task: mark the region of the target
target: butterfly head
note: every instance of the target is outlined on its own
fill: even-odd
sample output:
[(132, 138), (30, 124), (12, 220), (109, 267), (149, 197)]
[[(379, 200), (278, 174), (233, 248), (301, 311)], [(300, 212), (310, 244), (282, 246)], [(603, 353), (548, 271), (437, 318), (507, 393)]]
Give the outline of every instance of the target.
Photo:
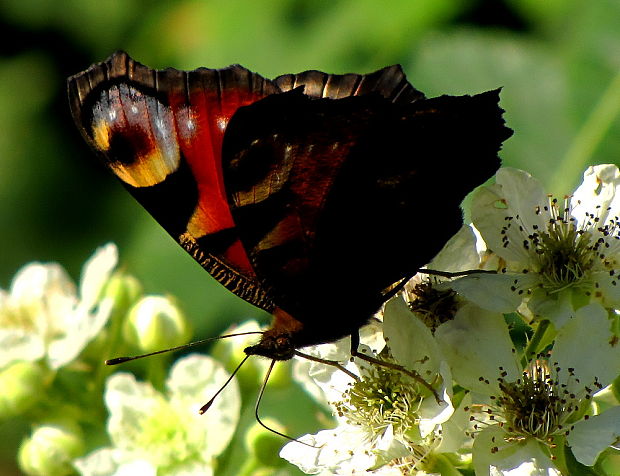
[(270, 358), (276, 360), (288, 360), (293, 357), (297, 348), (301, 346), (299, 342), (299, 338), (303, 333), (303, 324), (281, 308), (277, 307), (273, 312), (273, 322), (271, 327), (264, 332), (259, 342), (252, 346), (248, 347), (243, 351), (248, 355), (258, 355)]
[(245, 348), (244, 351), (247, 355), (257, 355), (267, 357), (276, 360), (290, 360), (294, 355), (296, 347), (293, 343), (292, 335), (285, 333), (276, 335), (267, 331), (260, 340), (260, 342), (252, 346)]

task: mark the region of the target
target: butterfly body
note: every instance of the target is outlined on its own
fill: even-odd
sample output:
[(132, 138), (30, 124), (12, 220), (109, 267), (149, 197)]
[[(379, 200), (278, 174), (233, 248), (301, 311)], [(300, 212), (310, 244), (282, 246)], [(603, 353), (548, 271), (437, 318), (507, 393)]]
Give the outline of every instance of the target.
[(118, 51), (108, 59), (69, 79), (69, 93), (73, 116), (84, 137), (131, 193), (208, 272), (236, 295), (273, 314), (275, 319), (258, 344), (245, 351), (281, 360), (291, 358), (295, 349), (352, 335), (379, 309), (391, 289), (430, 261), (462, 224), (460, 204), (467, 193), (493, 175), (500, 164), (497, 152), (511, 132), (503, 123), (497, 90), (474, 96), (426, 98), (409, 84), (398, 65), (367, 75), (328, 75), (315, 70), (268, 80), (237, 65), (221, 70), (200, 69), (193, 71), (151, 70)]

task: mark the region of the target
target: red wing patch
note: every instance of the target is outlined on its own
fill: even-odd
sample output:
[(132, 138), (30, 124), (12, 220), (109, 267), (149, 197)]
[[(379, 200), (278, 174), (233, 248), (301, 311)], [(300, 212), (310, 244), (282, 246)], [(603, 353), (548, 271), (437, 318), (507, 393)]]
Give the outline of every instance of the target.
[[(252, 303), (268, 309), (273, 306), (267, 302), (266, 294), (255, 281), (255, 274), (245, 251), (237, 236), (229, 206), (223, 176), (221, 155), (222, 143), (227, 124), (237, 109), (278, 90), (271, 82), (237, 65), (221, 70), (202, 68), (189, 72), (168, 69), (160, 71), (152, 70), (136, 62), (123, 52), (118, 52), (102, 63), (94, 65), (86, 71), (69, 79), (69, 92), (73, 115), (84, 137), (101, 156), (106, 164), (159, 223), (220, 281)], [(251, 292), (240, 290), (239, 286), (251, 288)]]

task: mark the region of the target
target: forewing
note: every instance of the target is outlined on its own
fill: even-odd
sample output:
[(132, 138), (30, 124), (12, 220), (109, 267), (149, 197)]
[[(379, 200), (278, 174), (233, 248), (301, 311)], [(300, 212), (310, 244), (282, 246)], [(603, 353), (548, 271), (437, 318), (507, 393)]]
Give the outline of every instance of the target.
[(189, 72), (172, 69), (153, 70), (133, 60), (125, 52), (116, 52), (111, 57), (68, 79), (68, 90), (72, 114), (83, 136), (130, 192), (183, 247), (215, 278), (240, 297), (268, 311), (273, 310), (273, 304), (256, 279), (256, 275), (240, 240), (228, 204), (221, 160), (222, 140), (230, 119), (239, 107), (250, 104), (279, 90), (272, 82), (238, 65), (219, 70), (202, 68)]
[(296, 74), (288, 74), (277, 77), (274, 81), (282, 91), (289, 91), (300, 87), (304, 87), (304, 94), (316, 98), (322, 98), (339, 99), (352, 96), (361, 96), (372, 93), (376, 93), (393, 102), (410, 103), (424, 98), (424, 94), (413, 87), (408, 81), (400, 65), (392, 65), (366, 75), (354, 74), (347, 74), (341, 75), (329, 74), (314, 70), (310, 70)]

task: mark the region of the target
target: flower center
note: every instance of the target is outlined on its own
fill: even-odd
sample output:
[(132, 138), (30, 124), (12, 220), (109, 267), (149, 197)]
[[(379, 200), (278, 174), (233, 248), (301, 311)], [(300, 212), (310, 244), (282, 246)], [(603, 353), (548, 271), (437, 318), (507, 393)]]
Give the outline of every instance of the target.
[(158, 466), (166, 467), (170, 469), (176, 466), (185, 464), (189, 461), (200, 461), (203, 457), (200, 453), (201, 441), (196, 441), (186, 427), (179, 423), (183, 417), (177, 414), (170, 404), (160, 397), (158, 404), (158, 408), (153, 411), (150, 417), (144, 419), (139, 425), (133, 438), (132, 447), (145, 450), (150, 454), (150, 458), (157, 462)]
[(451, 289), (439, 290), (433, 285), (438, 283), (429, 279), (415, 284), (410, 288), (406, 289), (407, 300), (411, 310), (416, 313), (425, 325), (434, 333), (439, 325), (454, 318), (457, 308), (456, 292)]
[(31, 309), (29, 309), (24, 306), (12, 306), (8, 305), (1, 309), (0, 310), (0, 327), (4, 328), (21, 329), (27, 332), (32, 332), (36, 327), (34, 320), (35, 312)]
[[(610, 238), (618, 239), (618, 220), (611, 220), (604, 226), (599, 226), (600, 218), (598, 214), (586, 213), (580, 224), (574, 215), (569, 199), (566, 199), (564, 208), (559, 207), (557, 198), (550, 198), (549, 206), (537, 207), (536, 215), (549, 214), (549, 219), (545, 229), (541, 229), (538, 225), (534, 225), (522, 244), (533, 260), (535, 271), (539, 274), (541, 281), (540, 286), (549, 293), (555, 293), (571, 287), (585, 289), (592, 289), (592, 272), (598, 269), (612, 272), (616, 266), (616, 260), (609, 257)], [(515, 218), (520, 223), (520, 216), (507, 217), (507, 224), (502, 232), (504, 236)], [(510, 245), (507, 236), (505, 236), (505, 246)], [(526, 229), (520, 225), (521, 230)]]
[(542, 287), (551, 292), (556, 292), (571, 286), (579, 286), (586, 278), (588, 273), (592, 268), (596, 255), (595, 250), (591, 243), (592, 236), (590, 232), (582, 230), (577, 230), (574, 223), (566, 220), (562, 217), (558, 217), (550, 221), (547, 232), (539, 233), (534, 233), (529, 237), (534, 245), (538, 260), (542, 281)]
[(387, 368), (373, 366), (364, 370), (362, 379), (351, 385), (345, 392), (343, 400), (334, 404), (339, 416), (346, 418), (348, 423), (361, 426), (374, 435), (381, 435), (389, 425), (393, 425), (394, 435), (405, 435), (410, 429), (415, 428), (419, 421), (418, 408), (423, 399), (422, 392), (418, 391), (418, 383), (401, 373)]
[(563, 424), (578, 408), (578, 403), (556, 380), (552, 379), (547, 363), (543, 361), (534, 360), (523, 373), (522, 378), (514, 382), (507, 382), (500, 379), (499, 385), (502, 392), (497, 399), (497, 404), (502, 408), (507, 432), (519, 435), (530, 436), (540, 440), (545, 441), (556, 434), (563, 432)]
[[(547, 360), (540, 358), (532, 361), (524, 371), (522, 377), (513, 382), (505, 381), (506, 373), (500, 368), (499, 386), (501, 393), (491, 397), (495, 403), (484, 410), (490, 420), (499, 424), (508, 434), (504, 441), (516, 441), (526, 438), (534, 438), (547, 445), (552, 445), (555, 436), (569, 435), (572, 428), (571, 424), (578, 420), (583, 411), (583, 407), (590, 399), (594, 390), (601, 389), (596, 379), (591, 387), (584, 386), (582, 392), (578, 395), (570, 391), (568, 383), (560, 382), (557, 377), (560, 370), (557, 366), (552, 373)], [(568, 369), (569, 378), (577, 382), (572, 369)]]

